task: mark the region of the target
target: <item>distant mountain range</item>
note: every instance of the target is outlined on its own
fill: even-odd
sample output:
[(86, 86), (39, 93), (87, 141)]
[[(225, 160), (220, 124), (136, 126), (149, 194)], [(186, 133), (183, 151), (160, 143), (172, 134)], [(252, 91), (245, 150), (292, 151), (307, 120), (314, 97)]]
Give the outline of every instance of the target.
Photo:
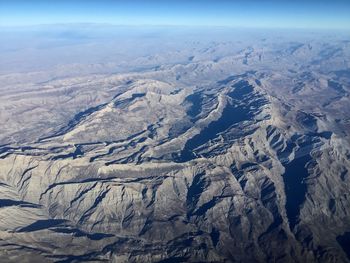
[[(215, 30), (197, 36), (189, 30), (170, 29), (141, 36), (123, 36), (118, 45), (118, 36), (78, 38), (67, 42), (53, 38), (52, 42), (31, 36), (15, 36), (16, 39), (31, 39), (32, 50), (19, 46), (11, 51), (7, 42), (2, 45), (0, 68), (0, 262), (333, 262), (350, 262), (350, 98), (350, 42), (342, 35), (314, 32), (268, 33)], [(22, 65), (21, 70), (15, 71), (16, 65)]]

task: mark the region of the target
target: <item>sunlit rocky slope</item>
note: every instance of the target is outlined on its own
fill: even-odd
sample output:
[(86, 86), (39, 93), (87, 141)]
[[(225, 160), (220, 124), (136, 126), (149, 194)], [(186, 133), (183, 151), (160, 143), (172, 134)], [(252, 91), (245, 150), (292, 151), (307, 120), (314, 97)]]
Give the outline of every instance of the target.
[(122, 73), (104, 73), (50, 78), (55, 73), (43, 71), (2, 74), (0, 94), (0, 235), (0, 262), (7, 262), (237, 262), (350, 262), (350, 147), (349, 143), (350, 81), (350, 42), (342, 38), (313, 41), (307, 38), (299, 41), (262, 39), (251, 44), (234, 41), (191, 42), (178, 54), (161, 52), (152, 56), (140, 57), (129, 62), (142, 65), (148, 60), (150, 68)]

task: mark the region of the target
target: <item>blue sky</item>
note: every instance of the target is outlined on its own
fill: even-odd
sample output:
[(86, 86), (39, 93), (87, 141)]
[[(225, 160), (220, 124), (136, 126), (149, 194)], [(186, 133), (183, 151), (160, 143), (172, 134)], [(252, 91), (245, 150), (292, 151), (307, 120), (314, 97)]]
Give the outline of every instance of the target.
[(0, 26), (13, 26), (66, 23), (104, 23), (120, 25), (180, 25), (195, 26), (199, 25), (208, 26), (257, 27), (296, 28), (329, 28), (350, 29), (350, 0), (296, 0), (292, 1), (280, 0), (204, 0), (117, 0), (69, 0), (31, 0), (0, 0)]

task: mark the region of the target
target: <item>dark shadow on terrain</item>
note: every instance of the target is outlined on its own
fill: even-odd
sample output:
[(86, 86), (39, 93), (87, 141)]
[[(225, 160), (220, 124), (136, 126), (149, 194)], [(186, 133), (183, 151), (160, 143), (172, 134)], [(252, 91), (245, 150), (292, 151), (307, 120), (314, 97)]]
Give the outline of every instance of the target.
[(75, 151), (67, 154), (58, 155), (53, 157), (52, 160), (54, 160), (70, 158), (76, 159), (78, 157), (83, 155), (84, 154), (81, 148), (81, 146), (77, 145)]
[[(198, 134), (194, 136), (194, 137), (187, 141), (183, 150), (181, 151), (180, 156), (175, 156), (175, 161), (180, 162), (185, 162), (191, 160), (195, 158), (194, 149), (204, 144), (217, 137), (219, 133), (223, 132), (228, 129), (233, 125), (246, 120), (250, 120), (254, 118), (254, 114), (250, 108), (258, 108), (266, 102), (262, 99), (257, 99), (257, 95), (253, 94), (254, 88), (246, 81), (240, 81), (231, 87), (234, 87), (233, 91), (229, 92), (227, 95), (232, 99), (238, 101), (237, 105), (233, 105), (228, 103), (224, 109), (219, 119), (212, 122)], [(253, 99), (256, 99), (252, 102), (249, 102)]]
[(21, 228), (18, 232), (31, 232), (45, 229), (59, 225), (66, 222), (66, 220), (60, 219), (48, 219), (46, 220), (39, 220), (25, 227)]
[[(54, 134), (38, 139), (38, 143), (39, 142), (56, 137), (60, 136), (70, 131), (82, 121), (95, 112), (99, 111), (100, 110), (108, 104), (109, 103), (103, 103), (103, 104), (93, 107), (91, 107), (83, 111), (79, 112), (69, 121), (67, 125), (66, 125), (56, 132)], [(136, 98), (137, 98), (141, 97), (145, 95), (145, 93), (136, 93), (131, 95), (133, 96), (130, 98), (115, 102), (114, 105), (116, 107), (120, 107), (130, 102)], [(113, 99), (114, 99), (120, 95), (121, 94), (117, 94)]]
[[(300, 208), (305, 200), (306, 190), (307, 192), (307, 187), (304, 180), (308, 175), (308, 171), (306, 167), (307, 163), (311, 160), (310, 151), (312, 149), (309, 149), (308, 153), (303, 153), (300, 157), (296, 158), (289, 163), (285, 164), (285, 172), (283, 176), (284, 181), (285, 185), (286, 197), (286, 210), (289, 224), (292, 231), (299, 220)], [(298, 153), (295, 154), (298, 155)]]
[(186, 102), (187, 101), (191, 103), (191, 107), (188, 109), (187, 114), (189, 116), (192, 118), (195, 118), (200, 112), (201, 114), (202, 108), (203, 98), (200, 93), (195, 93), (190, 95), (186, 98)]
[(346, 254), (349, 260), (350, 260), (350, 232), (345, 232), (344, 234), (337, 237), (337, 241), (342, 248), (343, 250)]
[(27, 207), (36, 208), (40, 207), (40, 205), (37, 205), (29, 202), (21, 201), (6, 199), (0, 199), (0, 208), (4, 207), (15, 206)]
[(91, 233), (93, 234), (87, 233), (78, 229), (62, 228), (56, 228), (54, 229), (50, 229), (53, 231), (59, 233), (73, 234), (74, 237), (86, 237), (90, 239), (91, 240), (99, 240), (110, 237), (111, 237), (115, 236), (111, 234), (97, 233)]
[(38, 142), (39, 142), (52, 138), (60, 136), (66, 133), (71, 130), (84, 119), (95, 112), (98, 111), (108, 104), (106, 103), (93, 107), (87, 109), (87, 110), (77, 113), (68, 123), (68, 124), (63, 127), (55, 133), (49, 136), (44, 137), (39, 139)]

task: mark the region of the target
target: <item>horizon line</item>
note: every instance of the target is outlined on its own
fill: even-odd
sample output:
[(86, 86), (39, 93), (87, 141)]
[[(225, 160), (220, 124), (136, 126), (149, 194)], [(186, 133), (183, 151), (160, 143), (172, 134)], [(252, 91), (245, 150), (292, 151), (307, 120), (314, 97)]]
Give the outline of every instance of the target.
[(308, 31), (312, 30), (323, 31), (328, 31), (332, 30), (341, 31), (350, 31), (350, 28), (344, 27), (309, 27), (297, 26), (293, 27), (289, 26), (270, 26), (234, 25), (220, 25), (198, 24), (147, 24), (149, 23), (141, 24), (125, 24), (102, 22), (70, 22), (66, 23), (62, 22), (63, 23), (46, 23), (24, 24), (10, 24), (6, 25), (0, 24), (0, 28), (11, 28), (15, 29), (22, 28), (41, 27), (50, 26), (73, 26), (71, 25), (80, 26), (93, 26), (126, 27), (130, 27), (134, 28), (141, 27), (168, 27), (195, 28), (212, 28), (235, 29), (257, 29), (280, 30), (286, 29), (289, 30), (299, 30)]

